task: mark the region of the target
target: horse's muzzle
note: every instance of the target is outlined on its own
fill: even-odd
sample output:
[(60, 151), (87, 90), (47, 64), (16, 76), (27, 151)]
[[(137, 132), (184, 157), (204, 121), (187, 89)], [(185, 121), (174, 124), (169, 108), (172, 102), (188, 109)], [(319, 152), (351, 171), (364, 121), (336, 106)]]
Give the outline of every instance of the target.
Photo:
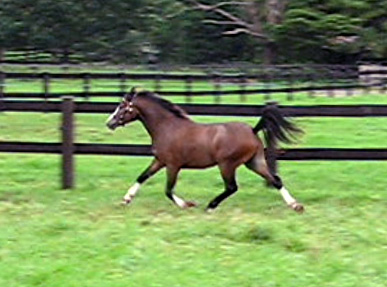
[(118, 126), (117, 122), (113, 120), (109, 121), (106, 123), (106, 125), (110, 130), (115, 130)]

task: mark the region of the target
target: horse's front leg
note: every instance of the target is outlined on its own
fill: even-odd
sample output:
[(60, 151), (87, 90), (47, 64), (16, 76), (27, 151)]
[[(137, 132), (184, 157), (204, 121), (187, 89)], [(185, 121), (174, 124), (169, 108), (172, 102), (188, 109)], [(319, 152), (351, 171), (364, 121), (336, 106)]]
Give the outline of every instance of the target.
[(131, 202), (139, 190), (142, 184), (148, 179), (156, 173), (162, 168), (165, 166), (165, 165), (155, 158), (147, 169), (143, 171), (137, 179), (135, 184), (132, 185), (128, 190), (123, 199), (123, 204), (127, 205)]
[(180, 170), (179, 168), (171, 167), (167, 167), (167, 176), (166, 193), (167, 197), (171, 200), (178, 206), (183, 209), (197, 206), (198, 205), (194, 202), (190, 201), (186, 201), (174, 194), (173, 190), (176, 183), (178, 174)]

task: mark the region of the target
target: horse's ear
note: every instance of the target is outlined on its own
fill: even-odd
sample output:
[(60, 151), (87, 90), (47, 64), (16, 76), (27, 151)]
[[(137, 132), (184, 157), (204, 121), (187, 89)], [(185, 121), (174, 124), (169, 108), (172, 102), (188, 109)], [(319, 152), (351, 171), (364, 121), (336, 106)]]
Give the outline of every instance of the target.
[(124, 99), (127, 101), (131, 101), (133, 98), (137, 93), (137, 87), (132, 87), (130, 91), (124, 95)]
[(134, 86), (135, 87), (132, 87), (129, 93), (132, 97), (133, 96), (138, 93), (138, 87)]
[(125, 94), (124, 98), (126, 99), (124, 100), (129, 100), (129, 101), (133, 99), (136, 95), (142, 91), (143, 91), (142, 89), (136, 86), (135, 86), (131, 88), (130, 92)]

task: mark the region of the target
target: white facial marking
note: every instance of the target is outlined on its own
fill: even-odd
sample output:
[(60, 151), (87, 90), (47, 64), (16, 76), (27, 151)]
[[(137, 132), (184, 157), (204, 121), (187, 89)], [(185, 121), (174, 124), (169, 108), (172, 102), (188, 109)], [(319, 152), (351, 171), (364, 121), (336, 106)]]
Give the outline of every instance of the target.
[(137, 193), (139, 190), (141, 186), (141, 184), (137, 182), (132, 186), (131, 186), (126, 194), (125, 193), (124, 200), (125, 200), (129, 201), (134, 198)]
[(297, 202), (296, 201), (290, 194), (287, 189), (283, 186), (280, 190), (281, 195), (285, 202), (289, 205), (292, 205)]
[(118, 112), (119, 111), (119, 107), (117, 107), (115, 111), (111, 114), (107, 120), (107, 122), (111, 121)]
[(177, 196), (173, 194), (172, 197), (175, 203), (181, 208), (185, 208), (187, 206), (185, 201)]

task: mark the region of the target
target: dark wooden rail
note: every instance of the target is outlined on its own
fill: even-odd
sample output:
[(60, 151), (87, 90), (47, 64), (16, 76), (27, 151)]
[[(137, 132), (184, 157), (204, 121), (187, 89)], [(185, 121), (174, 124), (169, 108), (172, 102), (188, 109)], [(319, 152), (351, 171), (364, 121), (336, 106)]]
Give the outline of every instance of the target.
[[(387, 105), (376, 105), (327, 105), (295, 106), (279, 105), (278, 107), (285, 116), (298, 117), (382, 117), (387, 116)], [(261, 115), (264, 105), (223, 104), (178, 104), (191, 115), (226, 116), (238, 116), (257, 117)], [(58, 101), (54, 102), (5, 100), (0, 102), (0, 111), (27, 112), (60, 112), (61, 108), (62, 102)], [(75, 102), (74, 112), (79, 113), (98, 113), (107, 114), (115, 110), (117, 103), (103, 103)]]
[[(387, 160), (387, 148), (360, 149), (354, 148), (300, 148), (296, 149), (281, 149), (277, 151), (277, 160), (299, 161), (326, 160), (364, 160), (368, 161)], [(150, 145), (122, 144), (102, 144), (80, 143), (75, 143), (73, 147), (73, 153), (80, 155), (98, 155), (121, 156), (125, 155), (130, 156), (148, 156), (152, 155)], [(0, 142), (0, 152), (19, 153), (35, 153), (62, 154), (63, 150), (63, 145), (59, 143), (18, 142)]]

